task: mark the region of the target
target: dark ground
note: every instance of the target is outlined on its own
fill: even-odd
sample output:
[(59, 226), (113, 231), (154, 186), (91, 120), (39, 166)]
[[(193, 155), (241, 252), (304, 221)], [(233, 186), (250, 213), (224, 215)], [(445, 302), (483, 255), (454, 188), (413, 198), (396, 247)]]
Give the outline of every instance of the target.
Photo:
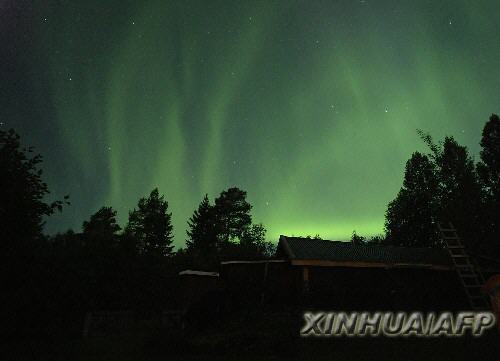
[(152, 360), (319, 360), (420, 360), (442, 360), (465, 361), (500, 360), (500, 334), (495, 330), (477, 338), (468, 336), (452, 338), (441, 337), (435, 338), (395, 338), (377, 337), (301, 338), (298, 333), (302, 325), (302, 320), (291, 321), (288, 317), (253, 314), (234, 318), (230, 321), (218, 322), (203, 328), (195, 327), (184, 334), (164, 330), (150, 322), (145, 321), (136, 325), (135, 329), (121, 335), (96, 336), (61, 342), (30, 339), (20, 343), (4, 360), (73, 360), (78, 361), (111, 360), (129, 361)]

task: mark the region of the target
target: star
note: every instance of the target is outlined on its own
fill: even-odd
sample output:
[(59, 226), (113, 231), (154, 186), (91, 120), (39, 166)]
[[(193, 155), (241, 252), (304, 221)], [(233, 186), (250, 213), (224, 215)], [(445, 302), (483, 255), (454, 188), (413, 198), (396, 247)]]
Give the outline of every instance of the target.
[(385, 111), (384, 109), (385, 113), (388, 113), (389, 109), (388, 111), (388, 107), (385, 107)]

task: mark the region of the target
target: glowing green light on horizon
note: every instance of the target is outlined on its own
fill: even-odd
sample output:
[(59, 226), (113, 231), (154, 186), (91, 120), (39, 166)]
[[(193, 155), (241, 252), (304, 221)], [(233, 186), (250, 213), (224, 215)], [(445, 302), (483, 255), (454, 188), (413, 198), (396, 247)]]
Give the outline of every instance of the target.
[[(48, 20), (37, 23), (38, 42), (35, 48), (37, 61), (33, 66), (51, 91), (39, 100), (53, 105), (53, 113), (44, 115), (55, 123), (60, 139), (50, 140), (60, 152), (47, 155), (46, 162), (63, 157), (72, 168), (54, 171), (52, 189), (72, 195), (73, 210), (55, 218), (51, 227), (59, 231), (68, 226), (78, 229), (82, 221), (104, 203), (117, 208), (122, 225), (139, 198), (157, 186), (171, 204), (176, 246), (184, 244), (186, 221), (206, 192), (212, 201), (222, 190), (234, 185), (246, 190), (253, 207), (254, 220), (267, 226), (269, 239), (276, 240), (280, 234), (320, 236), (324, 238), (349, 239), (353, 230), (365, 237), (382, 233), (385, 208), (401, 186), (404, 164), (413, 151), (424, 148), (415, 128), (425, 129), (439, 139), (448, 133), (477, 153), (482, 124), (492, 112), (499, 112), (500, 75), (498, 35), (500, 24), (494, 16), (500, 9), (497, 1), (474, 4), (464, 0), (438, 6), (401, 2), (326, 4), (320, 9), (311, 4), (276, 3), (242, 4), (236, 2), (218, 3), (168, 2), (153, 0), (136, 5), (113, 3), (118, 12), (111, 18), (104, 16), (110, 10), (101, 1), (77, 6), (42, 4), (35, 13)], [(94, 16), (85, 15), (85, 8), (95, 8)]]

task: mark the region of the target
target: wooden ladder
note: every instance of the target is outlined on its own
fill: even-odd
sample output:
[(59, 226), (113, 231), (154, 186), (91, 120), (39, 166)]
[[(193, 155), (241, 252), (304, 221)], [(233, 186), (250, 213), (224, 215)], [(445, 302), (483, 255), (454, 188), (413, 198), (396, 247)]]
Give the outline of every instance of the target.
[(481, 273), (474, 265), (471, 258), (467, 253), (463, 244), (453, 224), (451, 222), (444, 226), (439, 222), (438, 225), (441, 239), (447, 250), (451, 258), (460, 281), (467, 296), (470, 305), (473, 310), (486, 310), (490, 308), (489, 303), (483, 294), (481, 288), (485, 281)]

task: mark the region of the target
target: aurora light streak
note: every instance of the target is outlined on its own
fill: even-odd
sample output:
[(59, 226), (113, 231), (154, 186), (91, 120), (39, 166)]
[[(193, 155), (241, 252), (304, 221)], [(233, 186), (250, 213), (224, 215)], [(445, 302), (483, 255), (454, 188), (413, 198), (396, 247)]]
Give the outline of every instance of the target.
[(279, 234), (312, 235), (346, 240), (355, 228), (358, 234), (371, 235), (382, 232), (385, 207), (401, 186), (404, 164), (413, 151), (424, 148), (415, 131), (419, 127), (438, 139), (450, 134), (477, 154), (482, 126), (492, 112), (500, 112), (500, 26), (498, 1), (255, 1), (244, 3), (237, 1), (86, 1), (47, 1), (31, 6), (29, 1), (5, 1), (1, 7), (3, 54), (13, 60), (2, 65), (1, 127), (13, 127), (44, 156), (45, 177), (56, 198), (69, 192), (73, 205), (50, 221), (48, 230), (79, 229), (82, 221), (104, 204), (117, 208), (122, 225), (139, 198), (157, 185), (171, 205), (177, 246), (184, 243), (186, 222), (206, 192), (212, 200), (224, 189), (233, 185), (247, 190), (255, 221), (265, 224), (270, 239), (276, 240)]

